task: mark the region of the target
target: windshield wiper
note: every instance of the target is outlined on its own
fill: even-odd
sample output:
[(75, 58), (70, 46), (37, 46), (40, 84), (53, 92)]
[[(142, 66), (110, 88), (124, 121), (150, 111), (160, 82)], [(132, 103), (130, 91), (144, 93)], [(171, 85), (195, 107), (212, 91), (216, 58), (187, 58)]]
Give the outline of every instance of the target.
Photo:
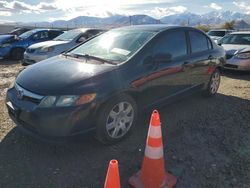
[(87, 59), (93, 59), (99, 61), (103, 63), (109, 63), (107, 64), (117, 65), (117, 64), (109, 60), (98, 57), (92, 55), (86, 54), (74, 54), (73, 53), (74, 57), (79, 58), (79, 57), (83, 57)]
[(64, 53), (61, 54), (64, 55), (66, 57), (71, 57), (78, 58), (78, 56), (76, 54), (64, 52)]

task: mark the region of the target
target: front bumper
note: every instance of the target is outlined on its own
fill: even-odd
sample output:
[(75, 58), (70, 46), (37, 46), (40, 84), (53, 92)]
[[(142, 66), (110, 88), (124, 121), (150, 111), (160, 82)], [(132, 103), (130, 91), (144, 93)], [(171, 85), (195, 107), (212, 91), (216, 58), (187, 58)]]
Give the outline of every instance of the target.
[(8, 90), (6, 98), (6, 104), (8, 109), (9, 115), (15, 123), (19, 126), (24, 130), (33, 136), (40, 138), (48, 138), (51, 140), (73, 136), (77, 134), (85, 133), (90, 131), (94, 129), (94, 121), (96, 109), (96, 104), (91, 103), (82, 106), (68, 107), (39, 108), (36, 102), (31, 101), (22, 99), (22, 100), (17, 99), (17, 91), (13, 88)]
[(237, 70), (248, 71), (250, 70), (250, 59), (240, 59), (232, 57), (232, 58), (227, 60), (226, 64), (224, 66), (225, 69)]
[(23, 62), (27, 64), (33, 64), (38, 62), (49, 58), (53, 56), (53, 55), (50, 54), (49, 56), (49, 54), (43, 55), (40, 54), (30, 53), (25, 52), (24, 55), (24, 57)]

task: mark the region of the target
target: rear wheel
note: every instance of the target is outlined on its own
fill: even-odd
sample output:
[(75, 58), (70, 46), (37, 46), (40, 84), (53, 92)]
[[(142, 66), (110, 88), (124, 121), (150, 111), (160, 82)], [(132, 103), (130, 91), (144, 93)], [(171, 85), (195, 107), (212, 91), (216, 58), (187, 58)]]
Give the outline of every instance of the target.
[(210, 80), (206, 89), (204, 93), (206, 97), (207, 96), (214, 96), (217, 92), (219, 88), (220, 82), (220, 77), (221, 75), (219, 70), (217, 69), (216, 69), (211, 76)]
[(107, 102), (102, 108), (99, 113), (99, 116), (97, 122), (96, 138), (103, 143), (110, 143), (121, 140), (123, 138), (128, 134), (132, 127), (134, 125), (137, 118), (137, 107), (135, 102), (131, 96), (123, 94)]
[(15, 60), (19, 60), (23, 59), (23, 55), (25, 50), (21, 48), (16, 48), (12, 50), (11, 53), (11, 59)]

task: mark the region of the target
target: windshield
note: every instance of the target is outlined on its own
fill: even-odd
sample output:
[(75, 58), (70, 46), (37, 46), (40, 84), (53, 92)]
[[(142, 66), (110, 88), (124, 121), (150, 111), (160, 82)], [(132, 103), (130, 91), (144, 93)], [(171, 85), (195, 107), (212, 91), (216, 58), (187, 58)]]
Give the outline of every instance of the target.
[(79, 30), (71, 30), (69, 31), (68, 31), (64, 33), (53, 39), (54, 40), (56, 40), (59, 41), (57, 40), (62, 41), (70, 41), (74, 39), (76, 37), (81, 33), (83, 33)]
[(111, 61), (120, 62), (126, 61), (129, 57), (130, 57), (141, 47), (151, 38), (152, 38), (155, 33), (154, 32), (146, 31), (142, 31), (120, 30), (113, 30), (115, 31), (110, 31), (98, 36), (91, 40), (83, 44), (70, 52), (72, 54), (79, 54), (84, 55), (86, 54)]
[(30, 31), (28, 31), (18, 36), (21, 37), (19, 38), (25, 39), (29, 37), (34, 33), (37, 31), (32, 30)]
[(225, 36), (220, 42), (223, 44), (233, 44), (246, 45), (250, 45), (250, 34), (232, 34)]
[(225, 31), (209, 31), (208, 34), (210, 36), (214, 36), (223, 37), (225, 35)]

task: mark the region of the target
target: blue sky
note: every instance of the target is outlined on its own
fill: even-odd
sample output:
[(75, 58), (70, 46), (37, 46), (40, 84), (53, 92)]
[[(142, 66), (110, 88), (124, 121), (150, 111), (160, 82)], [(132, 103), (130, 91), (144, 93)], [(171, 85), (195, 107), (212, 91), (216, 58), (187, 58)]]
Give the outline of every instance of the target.
[(128, 0), (60, 0), (41, 0), (43, 1), (35, 0), (0, 0), (0, 21), (19, 21), (23, 22), (44, 21), (52, 21), (60, 19), (68, 20), (77, 16), (92, 16), (105, 17), (114, 14), (122, 14), (126, 15), (141, 14), (146, 14), (156, 18), (160, 18), (167, 15), (189, 12), (200, 14), (206, 13), (212, 11), (225, 11), (227, 10), (250, 14), (250, 0), (200, 0)]

